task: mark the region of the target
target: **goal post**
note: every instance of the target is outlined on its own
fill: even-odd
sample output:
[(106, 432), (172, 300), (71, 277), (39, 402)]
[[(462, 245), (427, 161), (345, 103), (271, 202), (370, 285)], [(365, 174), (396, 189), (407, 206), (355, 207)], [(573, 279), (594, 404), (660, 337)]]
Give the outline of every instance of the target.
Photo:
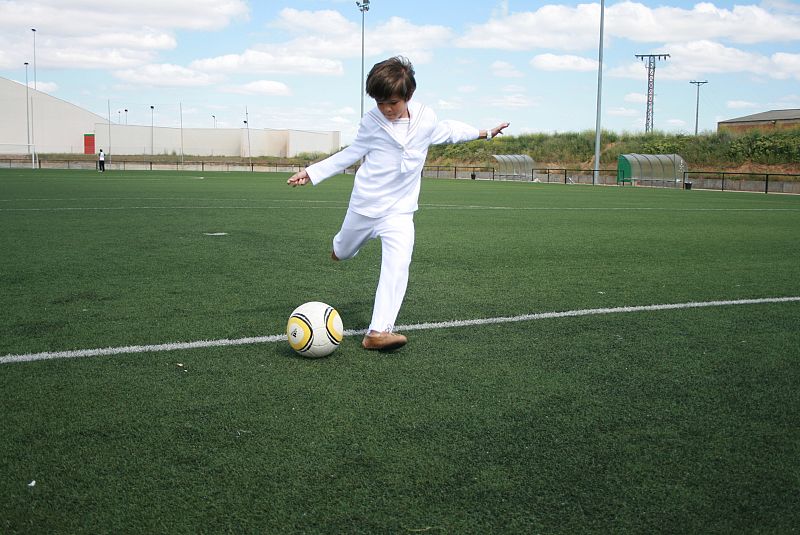
[(29, 164), (32, 169), (36, 169), (37, 155), (35, 144), (22, 144), (0, 143), (0, 165), (7, 167), (25, 167)]

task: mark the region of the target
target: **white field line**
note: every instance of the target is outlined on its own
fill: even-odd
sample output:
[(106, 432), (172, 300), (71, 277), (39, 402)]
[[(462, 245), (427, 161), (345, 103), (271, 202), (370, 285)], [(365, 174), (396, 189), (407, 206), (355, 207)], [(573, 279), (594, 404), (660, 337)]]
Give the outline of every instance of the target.
[[(671, 208), (649, 207), (516, 207), (494, 206), (464, 205), (422, 205), (423, 209), (454, 210), (486, 210), (509, 211), (526, 211), (530, 212), (543, 211), (613, 211), (632, 211), (689, 212), (800, 212), (800, 208)], [(302, 206), (284, 204), (244, 205), (162, 205), (151, 206), (147, 205), (133, 206), (101, 207), (58, 207), (0, 208), (0, 212), (87, 211), (158, 210), (253, 210), (276, 209), (296, 209), (304, 207)], [(309, 203), (308, 208), (329, 208), (340, 209), (347, 204), (341, 201), (334, 204), (323, 205), (333, 201), (298, 201), (299, 204)], [(291, 201), (273, 201), (268, 202), (293, 202)]]
[[(639, 312), (712, 307), (794, 302), (800, 302), (800, 296), (789, 297), (765, 298), (649, 305), (608, 308), (602, 308), (529, 314), (514, 316), (425, 323), (397, 326), (397, 331), (429, 330), (498, 324), (559, 318)], [(47, 352), (22, 354), (12, 354), (0, 357), (0, 364), (4, 364), (45, 360), (155, 352), (217, 347), (247, 345), (279, 342), (287, 340), (286, 334), (232, 339), (207, 340), (158, 344)], [(357, 336), (365, 334), (366, 329), (345, 331), (344, 336)]]

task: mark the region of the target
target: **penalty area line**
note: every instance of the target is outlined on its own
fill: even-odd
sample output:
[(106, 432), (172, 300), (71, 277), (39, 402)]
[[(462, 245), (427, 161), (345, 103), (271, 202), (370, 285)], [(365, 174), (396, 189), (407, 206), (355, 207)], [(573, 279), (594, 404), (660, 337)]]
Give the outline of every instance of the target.
[[(528, 314), (502, 317), (423, 323), (397, 326), (398, 331), (406, 331), (429, 330), (498, 324), (561, 318), (625, 313), (745, 305), (796, 302), (800, 302), (800, 295), (791, 297), (765, 298), (695, 302), (602, 308)], [(219, 347), (272, 343), (288, 340), (285, 334), (229, 339), (209, 340), (115, 347), (20, 354), (12, 354), (0, 357), (0, 364), (98, 356), (113, 356), (117, 355)], [(344, 336), (356, 336), (366, 334), (366, 329), (359, 330), (345, 330)]]

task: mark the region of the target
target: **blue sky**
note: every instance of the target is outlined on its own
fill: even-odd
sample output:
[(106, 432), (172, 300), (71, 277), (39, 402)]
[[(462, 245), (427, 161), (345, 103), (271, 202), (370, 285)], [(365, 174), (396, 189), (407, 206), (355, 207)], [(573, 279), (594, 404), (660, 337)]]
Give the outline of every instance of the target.
[[(111, 121), (150, 125), (152, 104), (156, 126), (213, 127), (242, 127), (246, 112), (251, 128), (340, 130), (344, 144), (352, 140), (361, 111), (361, 14), (354, 0), (247, 1), (243, 0), (0, 0), (0, 76), (24, 83), (26, 60), (30, 86), (34, 85), (34, 31), (36, 42), (36, 82), (38, 89), (107, 117), (110, 101)], [(441, 118), (459, 119), (483, 128), (510, 120), (509, 134), (593, 130), (595, 126), (600, 4), (556, 1), (463, 1), (373, 0), (365, 17), (365, 69), (390, 55), (405, 54), (416, 65), (418, 90), (414, 98), (433, 107)], [(647, 70), (635, 54), (671, 54), (656, 65), (654, 125), (659, 131), (694, 133), (696, 89), (690, 80), (708, 80), (700, 89), (699, 130), (714, 130), (718, 121), (773, 109), (800, 108), (800, 3), (786, 0), (689, 2), (680, 0), (606, 2), (602, 116), (604, 129), (634, 132), (645, 130)], [(365, 96), (365, 110), (374, 104)]]

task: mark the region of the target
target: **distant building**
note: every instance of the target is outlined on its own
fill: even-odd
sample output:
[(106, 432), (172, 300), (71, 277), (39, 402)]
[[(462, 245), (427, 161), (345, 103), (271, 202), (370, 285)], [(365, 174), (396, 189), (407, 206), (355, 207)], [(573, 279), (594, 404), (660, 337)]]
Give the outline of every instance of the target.
[(28, 144), (34, 145), (36, 153), (79, 154), (95, 154), (101, 147), (107, 155), (157, 154), (184, 154), (204, 156), (259, 156), (294, 157), (300, 154), (331, 153), (340, 150), (340, 131), (309, 131), (282, 129), (210, 128), (179, 128), (148, 125), (125, 125), (109, 122), (107, 118), (65, 101), (11, 80), (0, 77), (0, 154), (29, 154)]
[(760, 130), (764, 131), (795, 128), (800, 128), (800, 109), (787, 109), (783, 110), (774, 110), (718, 122), (718, 132), (726, 131), (738, 133), (754, 130)]

